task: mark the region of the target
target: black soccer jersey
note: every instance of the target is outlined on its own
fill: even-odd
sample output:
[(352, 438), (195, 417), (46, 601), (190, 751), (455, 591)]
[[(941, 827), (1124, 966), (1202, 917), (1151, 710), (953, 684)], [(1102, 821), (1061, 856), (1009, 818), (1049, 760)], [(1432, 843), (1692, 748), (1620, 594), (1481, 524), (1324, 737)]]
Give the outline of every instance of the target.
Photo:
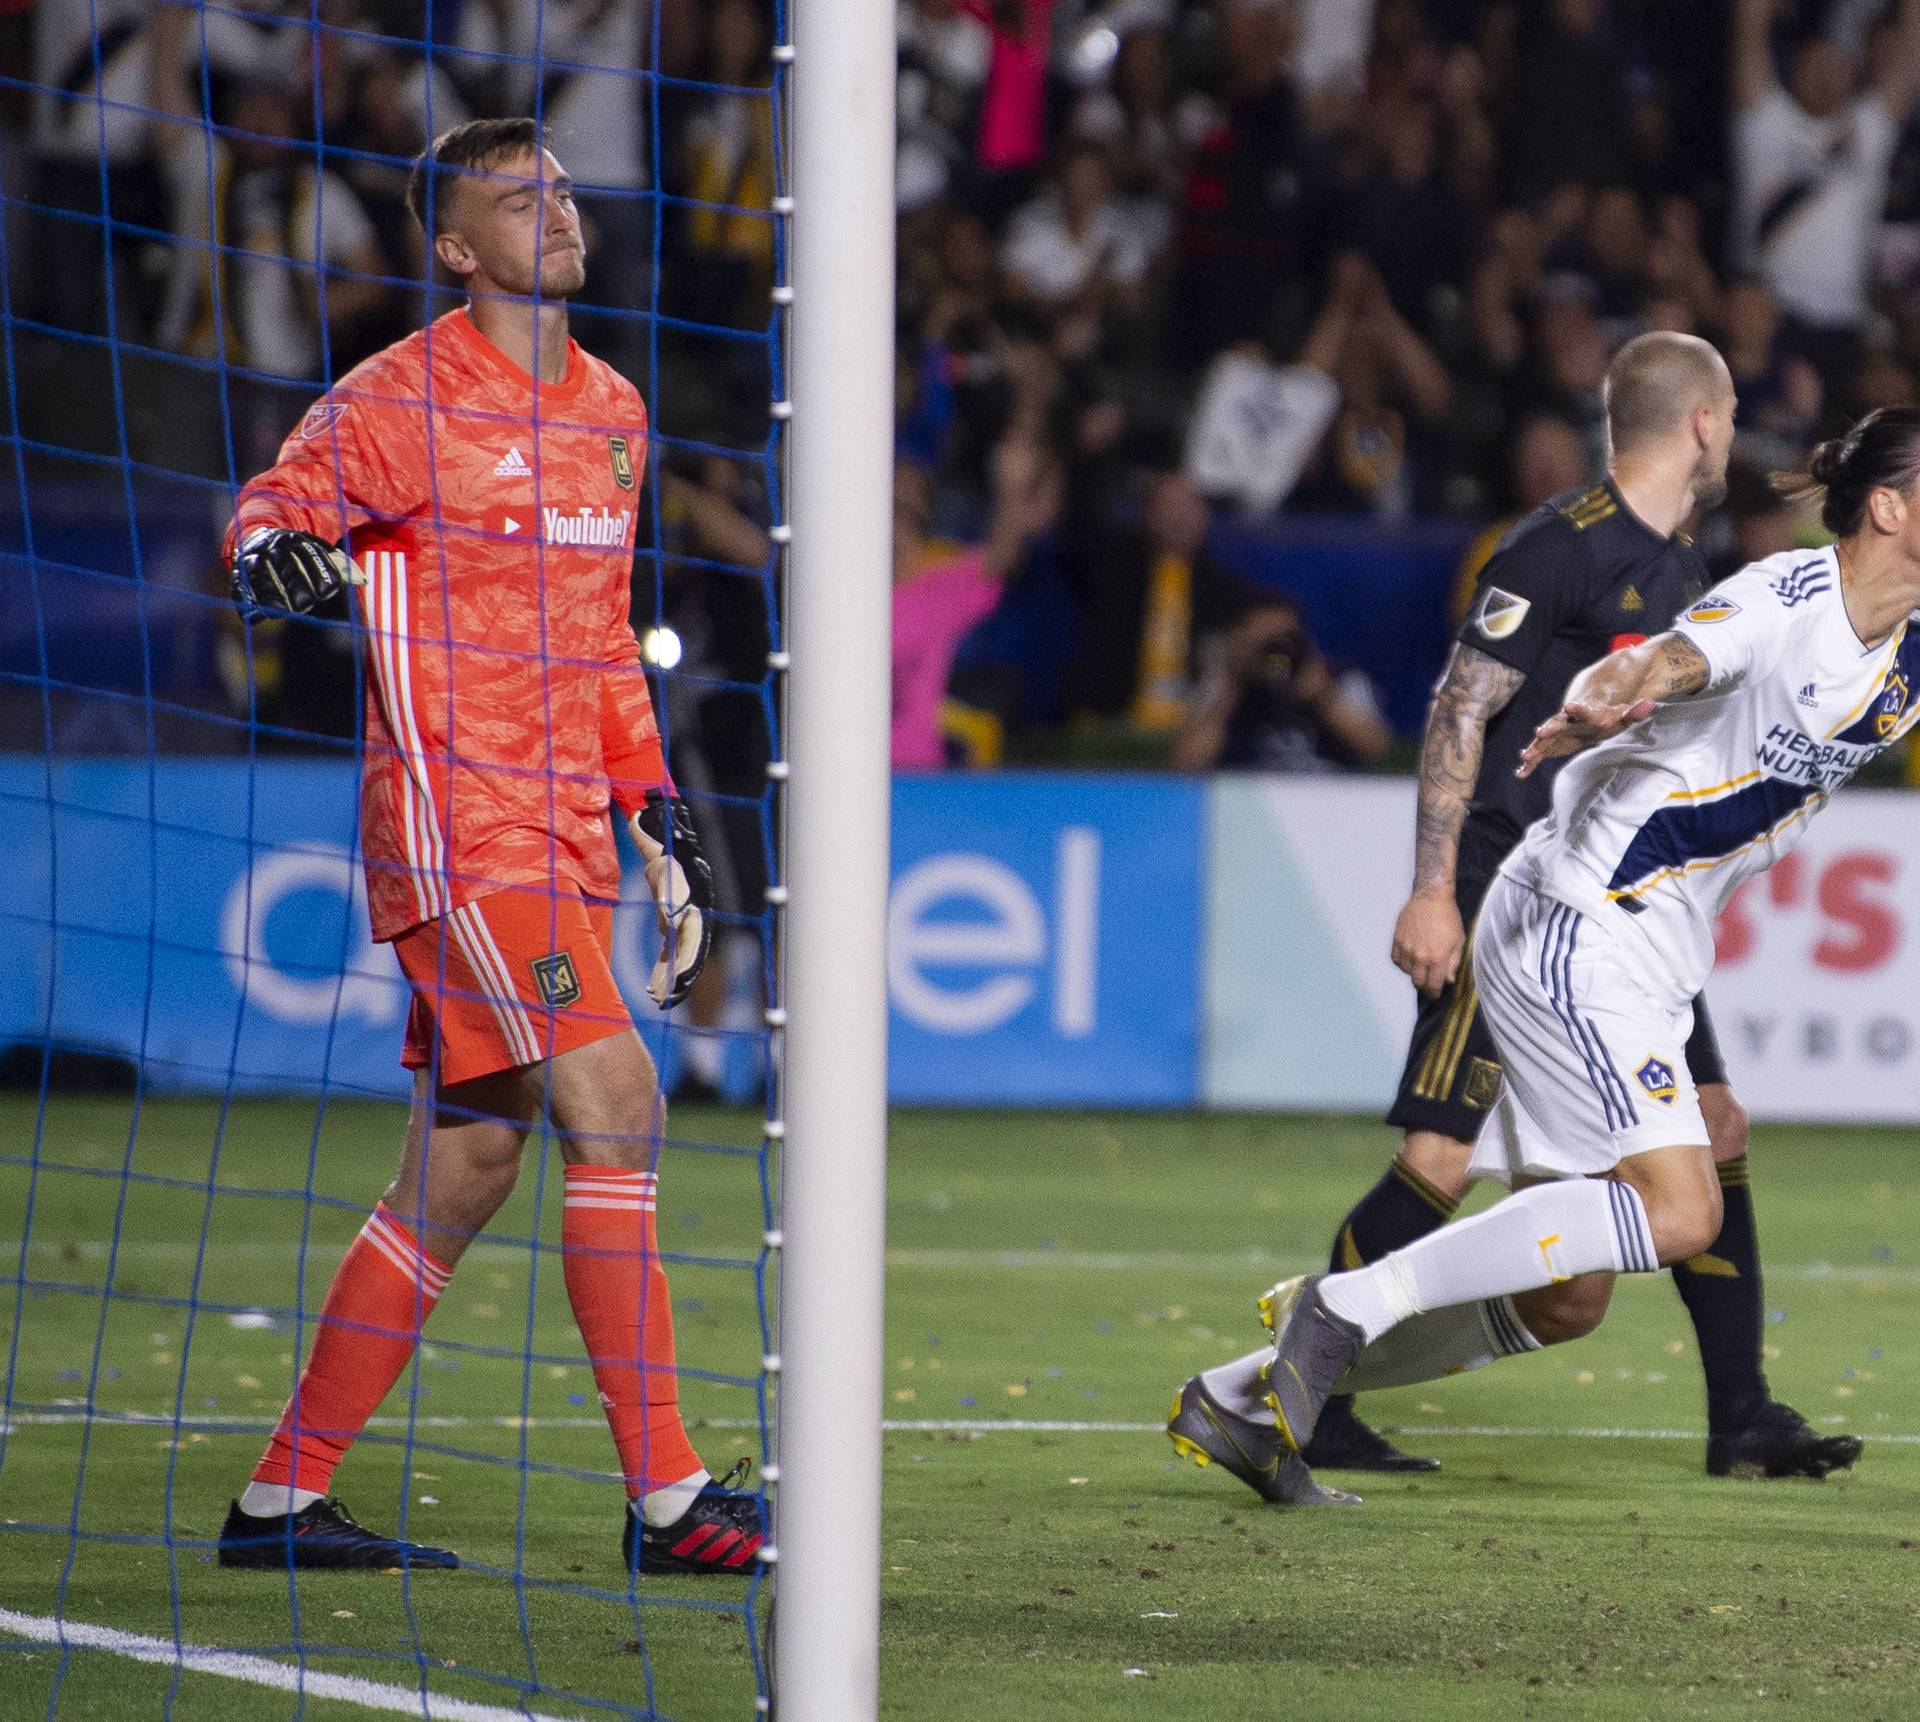
[(1458, 640), (1526, 674), (1526, 681), (1488, 727), (1481, 769), (1461, 842), (1459, 876), (1484, 882), (1531, 823), (1548, 812), (1560, 759), (1549, 762), (1524, 781), (1513, 775), (1521, 752), (1536, 728), (1557, 710), (1574, 675), (1611, 650), (1665, 631), (1708, 584), (1705, 560), (1683, 535), (1663, 538), (1632, 514), (1610, 481), (1556, 497), (1521, 520), (1504, 536), (1484, 571)]

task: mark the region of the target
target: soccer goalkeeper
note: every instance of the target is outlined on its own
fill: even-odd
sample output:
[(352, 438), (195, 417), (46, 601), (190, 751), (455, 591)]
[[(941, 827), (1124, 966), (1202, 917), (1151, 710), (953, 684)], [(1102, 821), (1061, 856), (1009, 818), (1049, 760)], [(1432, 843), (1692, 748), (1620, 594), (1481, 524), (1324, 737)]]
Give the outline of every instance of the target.
[(750, 1568), (763, 1540), (756, 1499), (705, 1471), (679, 1416), (672, 1314), (655, 1232), (655, 1166), (664, 1118), (654, 1068), (614, 983), (608, 952), (619, 874), (607, 816), (610, 800), (629, 816), (666, 937), (650, 990), (665, 1007), (684, 999), (707, 951), (712, 887), (689, 814), (669, 780), (629, 612), (636, 483), (648, 433), (634, 387), (568, 338), (566, 298), (583, 285), (585, 248), (569, 182), (532, 119), (474, 121), (443, 134), (416, 163), (408, 200), (468, 303), (358, 366), (309, 411), (270, 470), (243, 489), (228, 537), (236, 599), (246, 613), (307, 611), (353, 585), (369, 648), (361, 829), (374, 937), (391, 942), (414, 993), (402, 1061), (414, 1071), (413, 1108), (397, 1175), (337, 1270), (293, 1397), (219, 1539), (222, 1565), (250, 1567), (456, 1566), (456, 1556), (363, 1529), (328, 1492), (336, 1466), (405, 1367), (464, 1250), (513, 1189), (528, 1134), (545, 1113), (562, 1146), (564, 1280), (614, 1437), (629, 1498), (621, 1549), (630, 1571), (712, 1573)]

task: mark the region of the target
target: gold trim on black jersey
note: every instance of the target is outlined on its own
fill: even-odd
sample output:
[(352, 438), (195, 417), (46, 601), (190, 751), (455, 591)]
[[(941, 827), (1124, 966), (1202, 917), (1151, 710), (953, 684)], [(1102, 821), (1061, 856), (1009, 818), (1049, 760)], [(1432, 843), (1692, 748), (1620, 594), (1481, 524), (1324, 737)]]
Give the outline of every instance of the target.
[(1604, 483), (1592, 488), (1558, 510), (1576, 529), (1583, 531), (1618, 512), (1618, 504), (1611, 491)]

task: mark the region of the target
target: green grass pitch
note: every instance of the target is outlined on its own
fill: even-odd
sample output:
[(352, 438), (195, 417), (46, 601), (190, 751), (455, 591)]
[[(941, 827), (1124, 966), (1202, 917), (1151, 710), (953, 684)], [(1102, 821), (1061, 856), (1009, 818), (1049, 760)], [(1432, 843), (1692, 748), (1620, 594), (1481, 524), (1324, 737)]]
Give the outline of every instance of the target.
[[(1911, 1132), (1760, 1130), (1754, 1150), (1775, 1388), (1814, 1418), (1870, 1437), (1858, 1473), (1820, 1485), (1708, 1482), (1701, 1469), (1701, 1393), (1688, 1323), (1665, 1277), (1623, 1285), (1604, 1330), (1582, 1344), (1373, 1400), (1374, 1416), (1446, 1462), (1438, 1477), (1366, 1484), (1358, 1511), (1267, 1509), (1229, 1478), (1176, 1461), (1158, 1425), (1181, 1378), (1257, 1341), (1253, 1299), (1276, 1275), (1315, 1263), (1337, 1217), (1384, 1163), (1391, 1139), (1381, 1126), (1335, 1119), (908, 1114), (896, 1118), (891, 1187), (883, 1629), (884, 1712), (897, 1719), (1190, 1717), (1673, 1718), (1911, 1716), (1920, 1672), (1920, 1285)], [(415, 1447), (405, 1446), (405, 1385), (336, 1481), (361, 1518), (391, 1527), (406, 1489), (412, 1534), (454, 1545), (477, 1569), (416, 1578), (222, 1573), (198, 1546), (82, 1539), (64, 1581), (67, 1619), (171, 1638), (246, 1650), (286, 1663), (304, 1642), (312, 1668), (513, 1707), (488, 1672), (686, 1720), (753, 1715), (742, 1581), (647, 1586), (636, 1609), (616, 1593), (619, 1499), (611, 1458), (552, 1255), (542, 1255), (529, 1315), (528, 1249), (496, 1245), (468, 1256), (428, 1331)], [(156, 1537), (167, 1527), (190, 1544), (214, 1534), (289, 1386), (294, 1334), (202, 1308), (181, 1363), (203, 1214), (202, 1305), (291, 1305), (303, 1225), (309, 1306), (390, 1171), (400, 1117), (388, 1107), (308, 1104), (236, 1103), (218, 1140), (215, 1104), (149, 1100), (129, 1149), (127, 1100), (55, 1098), (32, 1204), (25, 1279), (0, 1291), (0, 1334), (18, 1333), (14, 1405), (0, 1476), (0, 1609), (47, 1616), (62, 1582), (84, 1436), (80, 1527), (99, 1536)], [(160, 1716), (170, 1685), (183, 1722), (293, 1716), (294, 1695), (93, 1651), (36, 1644), (0, 1659), (0, 1717), (44, 1717), (57, 1677), (59, 1722)], [(663, 1162), (662, 1237), (671, 1250), (717, 1258), (752, 1255), (760, 1228), (755, 1162), (673, 1146)], [(751, 1378), (759, 1363), (749, 1274), (685, 1265), (674, 1271), (683, 1364)], [(685, 1401), (713, 1470), (757, 1445), (752, 1390), (693, 1380)], [(0, 1205), (12, 1253), (27, 1206), (34, 1105), (0, 1101)], [(674, 1136), (751, 1144), (748, 1114), (685, 1111)], [(185, 1430), (79, 1417), (98, 1336), (100, 1412), (186, 1415)], [(532, 1235), (533, 1162), (499, 1230)], [(122, 1242), (105, 1311), (98, 1291), (123, 1189)], [(373, 1714), (342, 1701), (307, 1701), (313, 1722)], [(533, 1709), (569, 1719), (607, 1712), (546, 1696)], [(538, 1230), (558, 1240), (551, 1182)]]

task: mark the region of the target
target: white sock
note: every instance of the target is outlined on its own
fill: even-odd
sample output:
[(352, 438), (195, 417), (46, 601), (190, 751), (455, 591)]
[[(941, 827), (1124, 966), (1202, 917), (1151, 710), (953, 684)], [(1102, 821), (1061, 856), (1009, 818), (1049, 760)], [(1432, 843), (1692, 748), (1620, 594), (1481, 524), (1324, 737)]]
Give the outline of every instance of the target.
[(1517, 1314), (1510, 1298), (1503, 1297), (1431, 1311), (1403, 1321), (1365, 1349), (1336, 1384), (1335, 1393), (1354, 1393), (1413, 1384), (1478, 1369), (1502, 1356), (1516, 1355), (1543, 1348)]
[(1269, 1387), (1260, 1379), (1260, 1371), (1275, 1355), (1270, 1343), (1242, 1357), (1204, 1371), (1201, 1379), (1206, 1388), (1223, 1407), (1239, 1417), (1272, 1427), (1275, 1415), (1264, 1400)]
[(1518, 1191), (1480, 1214), (1452, 1223), (1366, 1267), (1322, 1279), (1319, 1292), (1330, 1309), (1360, 1327), (1368, 1343), (1414, 1314), (1469, 1302), (1512, 1295), (1596, 1271), (1655, 1272), (1660, 1265), (1641, 1199), (1631, 1185), (1611, 1180), (1567, 1179)]
[(252, 1517), (282, 1516), (298, 1512), (323, 1497), (319, 1492), (294, 1488), (289, 1485), (251, 1481), (239, 1499), (240, 1511)]
[(685, 1514), (700, 1491), (711, 1479), (710, 1474), (703, 1467), (678, 1482), (650, 1491), (639, 1499), (637, 1508), (643, 1521), (647, 1526), (657, 1529), (673, 1524)]

